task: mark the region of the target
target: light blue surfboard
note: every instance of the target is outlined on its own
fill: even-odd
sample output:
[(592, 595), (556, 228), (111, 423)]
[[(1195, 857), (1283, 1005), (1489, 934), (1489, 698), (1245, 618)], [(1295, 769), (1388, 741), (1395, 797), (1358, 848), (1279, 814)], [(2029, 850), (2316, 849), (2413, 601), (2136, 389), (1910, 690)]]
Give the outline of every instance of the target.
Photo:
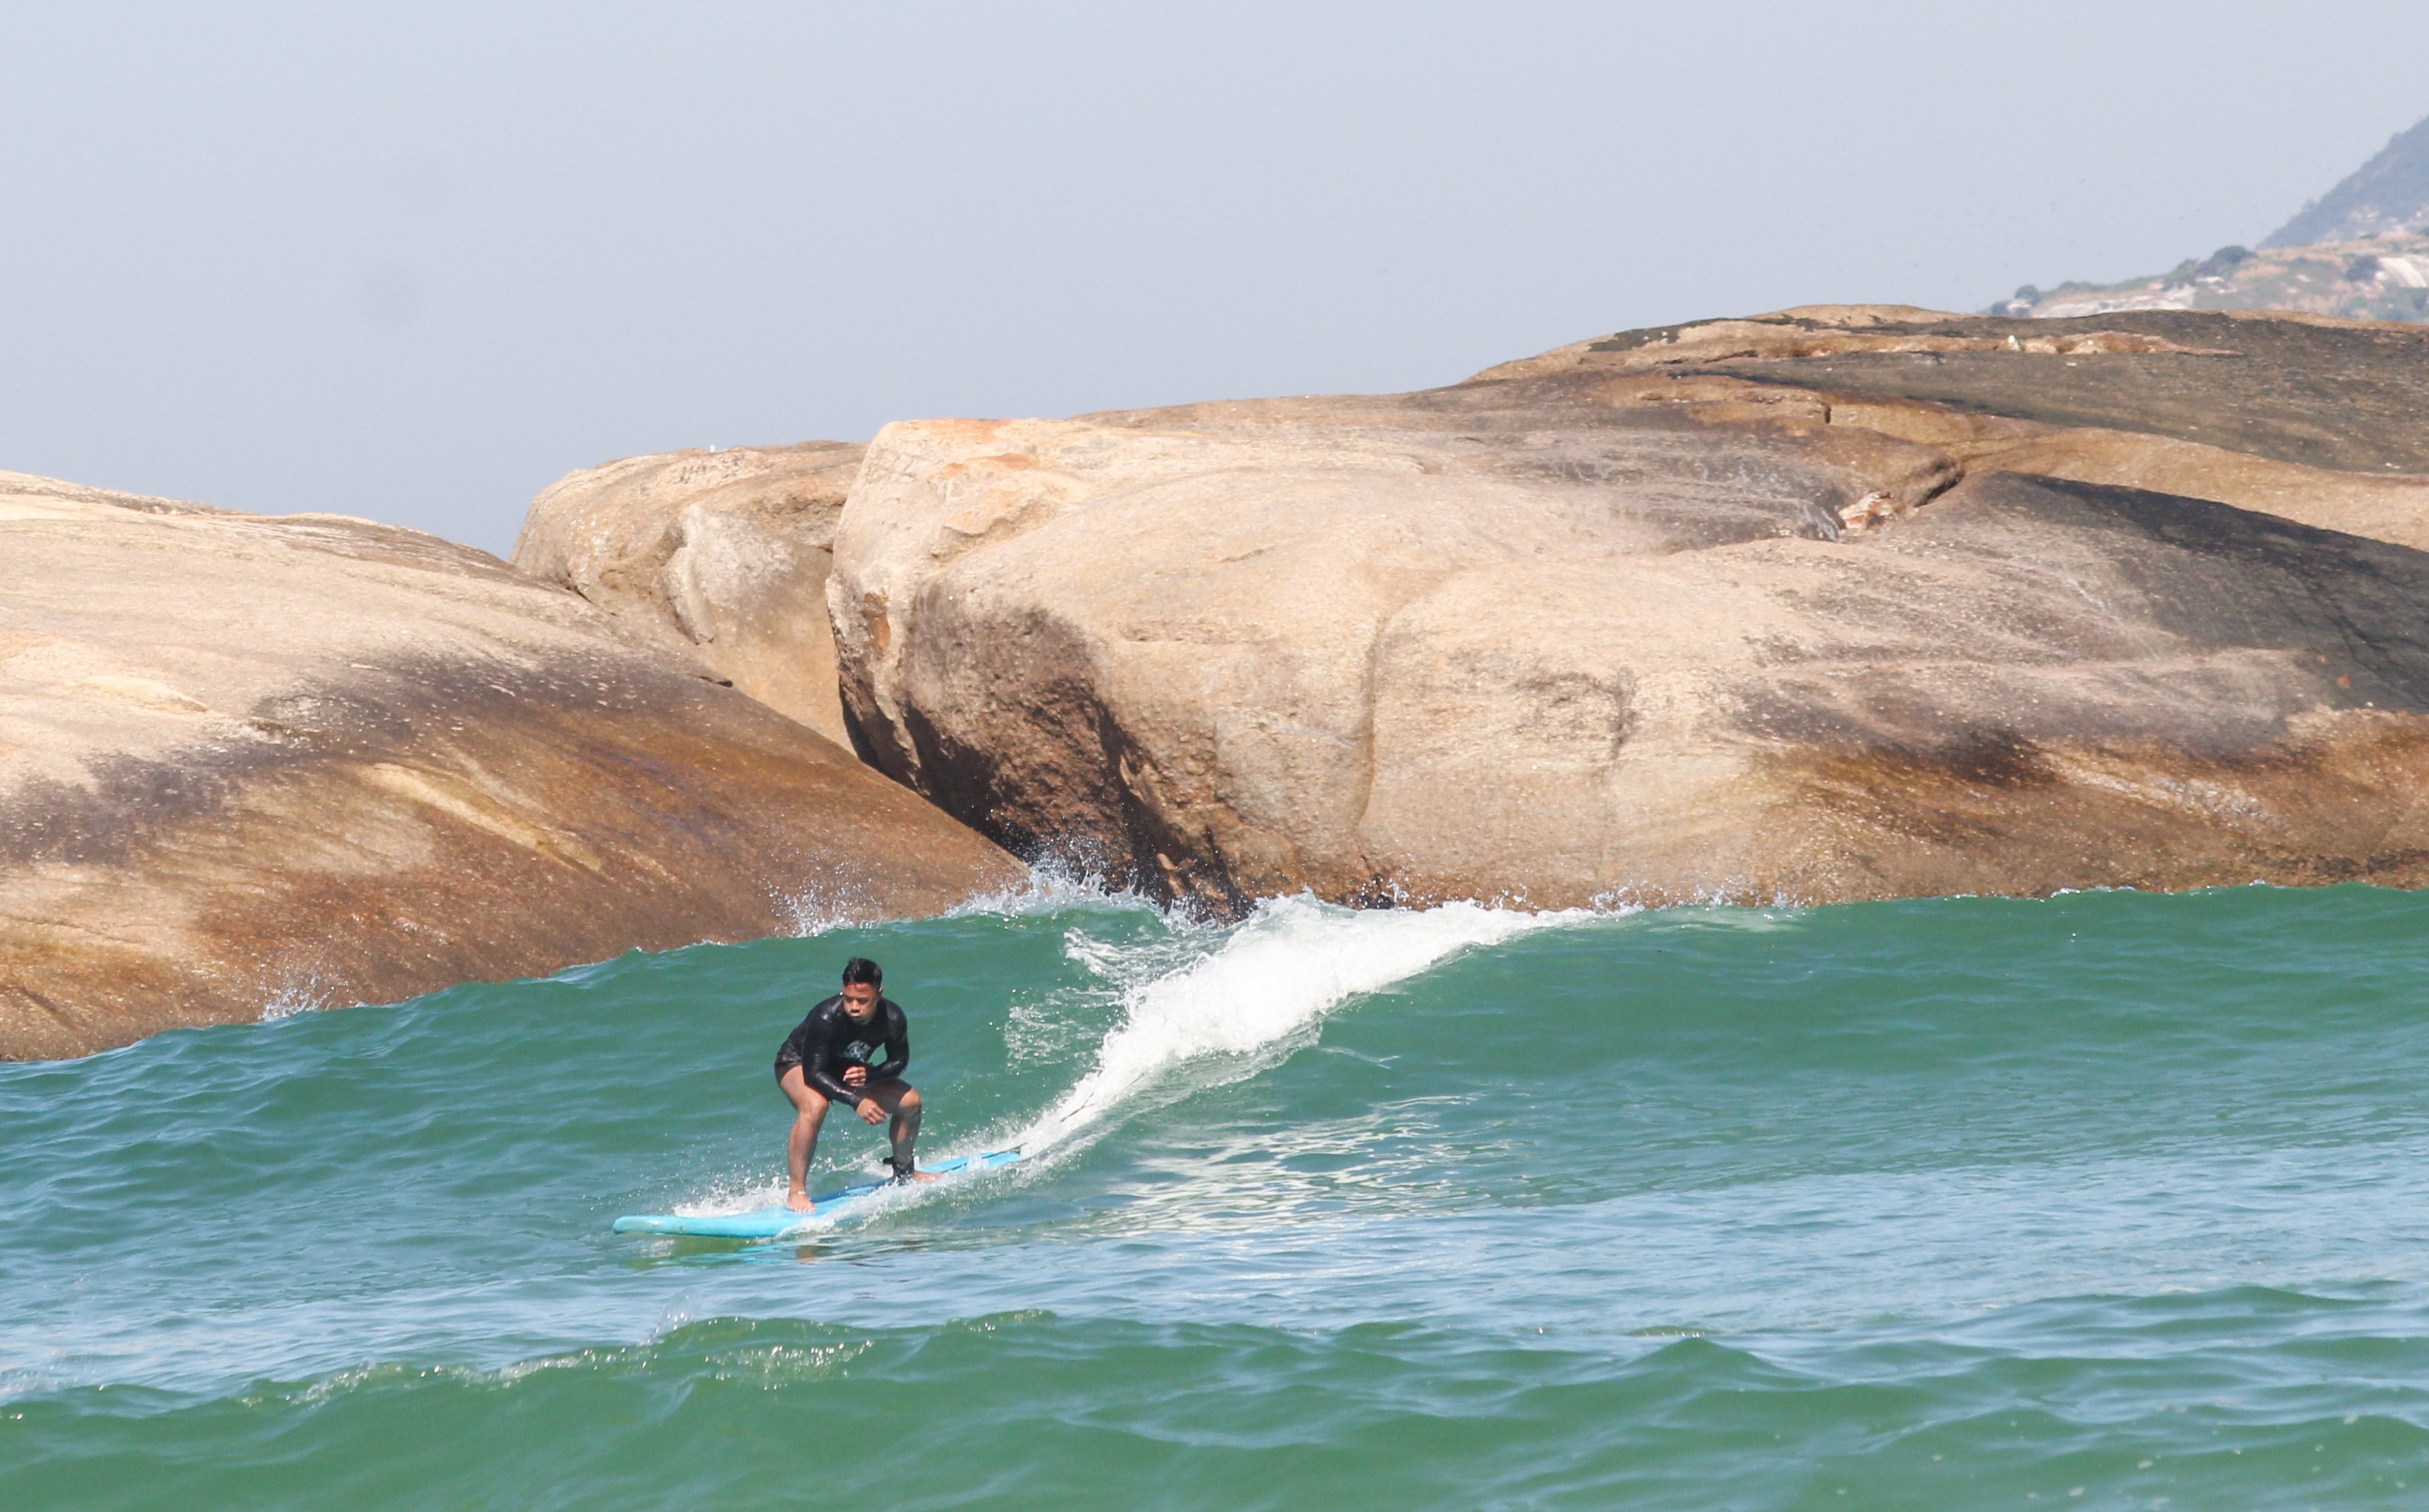
[[(868, 1198), (887, 1189), (891, 1182), (869, 1182), (815, 1197), (816, 1210), (805, 1214), (782, 1206), (737, 1213), (708, 1215), (629, 1215), (615, 1219), (614, 1232), (733, 1239), (772, 1239), (806, 1224), (825, 1223), (863, 1206)], [(1008, 1165), (1022, 1158), (1019, 1150), (1005, 1150), (950, 1159), (920, 1169), (943, 1176)]]

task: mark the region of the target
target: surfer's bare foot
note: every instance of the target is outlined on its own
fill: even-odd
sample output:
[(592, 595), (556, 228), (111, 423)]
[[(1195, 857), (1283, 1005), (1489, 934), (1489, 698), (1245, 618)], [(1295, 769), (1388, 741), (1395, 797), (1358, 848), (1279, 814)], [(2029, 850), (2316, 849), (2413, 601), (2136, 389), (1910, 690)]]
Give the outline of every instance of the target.
[(927, 1182), (941, 1179), (936, 1173), (920, 1171), (913, 1168), (902, 1179), (919, 1182)]
[(787, 1194), (784, 1205), (793, 1210), (806, 1213), (814, 1210), (815, 1205), (812, 1198), (804, 1192), (795, 1192)]

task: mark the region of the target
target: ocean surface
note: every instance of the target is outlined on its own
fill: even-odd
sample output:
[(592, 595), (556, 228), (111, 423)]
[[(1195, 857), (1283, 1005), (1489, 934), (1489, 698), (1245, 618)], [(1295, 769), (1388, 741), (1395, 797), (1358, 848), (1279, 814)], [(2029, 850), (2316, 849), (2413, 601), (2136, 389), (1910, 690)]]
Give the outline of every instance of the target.
[[(1346, 910), (1285, 899), (1225, 927), (1064, 886), (935, 920), (614, 960), (545, 980), (462, 987), (409, 1002), (169, 1034), (85, 1060), (0, 1067), (0, 1508), (2368, 1508), (2429, 1506), (2429, 896), (2355, 887), (1602, 913)], [(787, 1109), (768, 1072), (774, 1047), (852, 953), (878, 957), (910, 1019), (933, 1157), (1023, 1143), (1022, 1165), (885, 1197), (870, 1216), (768, 1245), (613, 1236), (619, 1213), (760, 1207), (779, 1194)], [(838, 1117), (821, 1143), (819, 1191), (873, 1172), (882, 1136)]]

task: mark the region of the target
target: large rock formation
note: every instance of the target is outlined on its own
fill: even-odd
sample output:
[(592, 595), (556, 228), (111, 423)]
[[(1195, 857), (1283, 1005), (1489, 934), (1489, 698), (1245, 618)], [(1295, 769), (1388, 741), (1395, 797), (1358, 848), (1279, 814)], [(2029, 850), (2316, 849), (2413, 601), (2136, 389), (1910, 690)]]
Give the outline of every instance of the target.
[(812, 442), (794, 446), (691, 451), (632, 458), (569, 474), (536, 499), (512, 555), (517, 567), (576, 591), (634, 628), (682, 648), (744, 692), (837, 742), (848, 740), (837, 695), (834, 645), (823, 602), (835, 522), (865, 450), (857, 444)]
[(1421, 394), (1207, 404), (1060, 421), (897, 423), (878, 435), (840, 521), (830, 589), (846, 710), (870, 760), (1018, 850), (1066, 850), (1215, 907), (1301, 886), (1344, 900), (1504, 896), (1553, 906), (1602, 897), (1793, 899), (2341, 879), (2429, 881), (2429, 331), (2173, 313), (2056, 323), (1835, 306), (1615, 336)]
[(925, 912), (1019, 877), (1010, 857), (828, 743), (580, 601), (482, 554), (415, 533), (332, 516), (253, 517), (0, 473), (0, 1058), (89, 1052), (174, 1025), (253, 1018), (275, 1007), (390, 1000), (464, 979), (536, 974), (627, 949), (782, 932), (809, 915)]

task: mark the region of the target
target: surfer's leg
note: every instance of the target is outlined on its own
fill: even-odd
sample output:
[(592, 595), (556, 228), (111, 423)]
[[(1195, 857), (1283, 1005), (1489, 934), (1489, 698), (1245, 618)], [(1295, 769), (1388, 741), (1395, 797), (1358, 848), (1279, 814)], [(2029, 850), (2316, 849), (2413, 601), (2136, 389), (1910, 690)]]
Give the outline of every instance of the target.
[(786, 1065), (779, 1083), (797, 1109), (787, 1142), (787, 1165), (789, 1179), (786, 1206), (798, 1211), (810, 1211), (815, 1207), (806, 1191), (806, 1173), (829, 1103), (827, 1097), (807, 1084), (800, 1063)]
[(915, 1147), (922, 1114), (922, 1103), (917, 1090), (899, 1080), (871, 1085), (866, 1089), (867, 1095), (877, 1102), (890, 1114), (891, 1164), (899, 1178), (920, 1180), (935, 1179), (931, 1174), (917, 1172), (914, 1166)]

